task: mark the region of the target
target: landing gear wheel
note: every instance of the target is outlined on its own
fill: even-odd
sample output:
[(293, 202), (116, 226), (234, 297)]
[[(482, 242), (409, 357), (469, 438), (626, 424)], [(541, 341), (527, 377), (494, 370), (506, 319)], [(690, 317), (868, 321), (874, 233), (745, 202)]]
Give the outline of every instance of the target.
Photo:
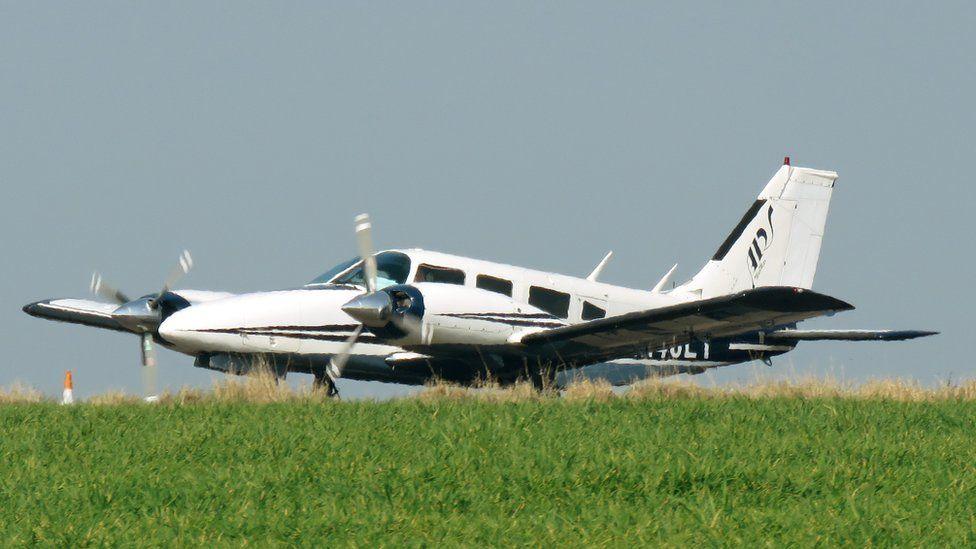
[(314, 374), (313, 389), (317, 390), (325, 388), (327, 392), (327, 397), (339, 399), (339, 392), (333, 380), (323, 372)]

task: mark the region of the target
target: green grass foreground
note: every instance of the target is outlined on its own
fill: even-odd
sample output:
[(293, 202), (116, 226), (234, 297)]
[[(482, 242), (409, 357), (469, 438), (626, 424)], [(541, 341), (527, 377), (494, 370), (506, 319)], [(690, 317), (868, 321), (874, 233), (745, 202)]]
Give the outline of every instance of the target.
[(390, 402), (324, 402), (79, 405), (64, 407), (49, 403), (0, 405), (0, 544), (88, 545), (312, 544), (365, 545), (723, 544), (973, 545), (976, 541), (976, 401), (905, 402), (838, 398), (725, 398), (570, 400), (556, 398), (504, 403), (457, 400), (406, 400)]

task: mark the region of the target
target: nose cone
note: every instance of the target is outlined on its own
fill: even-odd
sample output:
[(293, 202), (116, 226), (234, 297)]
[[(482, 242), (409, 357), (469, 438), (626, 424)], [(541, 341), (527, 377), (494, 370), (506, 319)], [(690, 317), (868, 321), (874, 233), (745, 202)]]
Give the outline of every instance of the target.
[(351, 300), (341, 307), (342, 311), (367, 326), (374, 327), (383, 327), (391, 320), (392, 302), (390, 296), (386, 292), (380, 291), (358, 296)]
[[(186, 308), (176, 312), (167, 317), (159, 326), (158, 333), (162, 339), (182, 349), (189, 350), (205, 350), (212, 346), (224, 343), (223, 338), (236, 343), (240, 338), (235, 329), (220, 329), (223, 325), (219, 321), (226, 319), (209, 313), (220, 312), (207, 310), (206, 304)], [(234, 325), (240, 325), (236, 318), (231, 317)]]
[(159, 335), (165, 340), (171, 343), (177, 344), (182, 343), (182, 336), (192, 334), (193, 330), (192, 321), (187, 323), (187, 317), (193, 317), (189, 314), (189, 310), (184, 311), (180, 311), (169, 316), (166, 320), (162, 322), (158, 328)]

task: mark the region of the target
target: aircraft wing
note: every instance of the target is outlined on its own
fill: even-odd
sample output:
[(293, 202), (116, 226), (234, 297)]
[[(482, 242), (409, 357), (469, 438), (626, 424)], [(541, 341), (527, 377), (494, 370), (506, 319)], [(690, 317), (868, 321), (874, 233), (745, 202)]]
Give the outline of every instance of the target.
[(814, 341), (827, 340), (850, 341), (899, 341), (934, 335), (940, 333), (935, 331), (909, 330), (808, 330), (784, 329), (765, 333), (763, 337), (767, 340)]
[(852, 305), (835, 298), (804, 289), (788, 287), (761, 287), (729, 295), (621, 315), (529, 334), (521, 340), (527, 352), (563, 363), (584, 363), (615, 358), (629, 358), (667, 347), (686, 343), (693, 339), (721, 337), (756, 331), (768, 326), (787, 324), (801, 320), (853, 309)]
[(34, 302), (23, 307), (23, 311), (30, 315), (45, 319), (66, 322), (125, 332), (129, 332), (112, 318), (112, 313), (119, 305), (83, 299), (63, 298), (65, 299), (51, 299)]

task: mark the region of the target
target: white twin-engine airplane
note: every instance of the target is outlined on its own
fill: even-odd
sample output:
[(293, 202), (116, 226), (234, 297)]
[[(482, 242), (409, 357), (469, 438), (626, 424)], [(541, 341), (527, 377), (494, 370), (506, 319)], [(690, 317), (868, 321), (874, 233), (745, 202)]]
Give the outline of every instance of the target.
[(160, 292), (132, 300), (94, 276), (92, 291), (114, 303), (77, 299), (56, 299), (34, 302), (23, 308), (30, 315), (137, 334), (142, 338), (143, 364), (154, 369), (153, 343), (193, 356), (197, 367), (244, 374), (258, 364), (268, 365), (279, 378), (290, 372), (312, 373), (317, 384), (337, 395), (335, 383), (340, 377), (420, 385), (435, 378), (465, 384), (491, 379), (503, 385), (525, 379), (539, 387), (563, 385), (576, 376), (606, 379), (619, 386), (652, 376), (702, 372), (713, 367), (769, 358), (792, 350), (800, 340), (900, 340), (935, 334), (927, 331), (797, 330), (797, 321), (853, 309), (849, 303), (811, 291), (836, 173), (790, 166), (788, 157), (711, 259), (689, 282), (667, 289), (674, 267), (650, 290), (633, 289), (597, 282), (610, 254), (584, 279), (417, 249), (373, 251), (369, 217), (356, 217), (358, 257), (340, 264), (300, 288), (233, 295), (220, 292), (170, 289), (193, 264), (187, 252)]

